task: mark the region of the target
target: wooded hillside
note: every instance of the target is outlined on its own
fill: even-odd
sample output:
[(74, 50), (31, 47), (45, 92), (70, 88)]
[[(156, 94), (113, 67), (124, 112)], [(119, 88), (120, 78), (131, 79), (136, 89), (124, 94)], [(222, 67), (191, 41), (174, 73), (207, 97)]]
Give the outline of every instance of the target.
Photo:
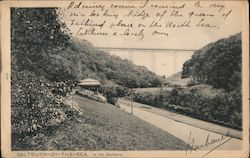
[(73, 37), (69, 42), (70, 46), (65, 50), (60, 53), (60, 55), (52, 55), (52, 57), (55, 61), (55, 65), (56, 73), (50, 72), (51, 78), (63, 79), (65, 77), (63, 76), (65, 69), (69, 76), (73, 79), (79, 80), (80, 79), (89, 77), (98, 79), (105, 83), (108, 81), (111, 81), (119, 85), (130, 88), (147, 87), (155, 87), (160, 86), (161, 82), (158, 76), (144, 67), (134, 65), (131, 61), (124, 59), (119, 58), (121, 57), (111, 55), (103, 51), (97, 49), (90, 44), (86, 41), (77, 39)]
[(138, 66), (127, 60), (122, 59), (117, 56), (113, 56), (103, 51), (97, 49), (91, 44), (86, 41), (73, 38), (69, 36), (69, 31), (66, 27), (57, 17), (56, 10), (54, 9), (12, 9), (12, 39), (11, 37), (12, 44), (12, 70), (17, 71), (28, 70), (33, 72), (37, 75), (41, 75), (53, 81), (75, 80), (76, 81), (87, 77), (99, 79), (104, 83), (109, 80), (119, 85), (131, 88), (144, 87), (155, 87), (160, 86), (161, 82), (158, 76), (144, 67)]
[(228, 91), (231, 91), (236, 89), (241, 88), (241, 68), (242, 64), (241, 55), (242, 50), (241, 47), (241, 32), (235, 35), (228, 38), (223, 39), (216, 41), (218, 42), (212, 43), (207, 45), (201, 49), (195, 52), (191, 59), (185, 62), (183, 67), (182, 78), (191, 77), (194, 84), (203, 83), (212, 85), (216, 88), (222, 88)]
[(148, 87), (160, 85), (160, 80), (156, 75), (145, 68), (137, 66), (127, 60), (122, 60), (121, 58), (113, 56), (96, 49), (86, 41), (81, 41), (70, 37), (70, 33), (64, 23), (62, 23), (58, 17), (56, 8), (12, 8), (11, 11), (11, 101), (11, 111), (12, 145), (17, 144), (17, 149), (24, 146), (29, 147), (31, 137), (40, 133), (47, 134), (57, 128), (66, 120), (77, 118), (81, 115), (82, 111), (69, 97), (69, 95), (79, 79), (90, 78), (94, 78), (98, 79), (105, 84), (108, 82), (123, 88), (101, 89), (108, 94), (112, 90), (112, 94), (115, 93), (112, 97), (120, 95), (120, 91), (128, 87)]
[[(177, 73), (170, 77), (167, 81), (171, 81), (170, 83), (177, 85), (170, 92), (169, 90), (150, 93), (151, 92), (137, 93), (135, 96), (134, 100), (138, 102), (162, 108), (165, 108), (172, 111), (187, 115), (200, 119), (212, 122), (237, 129), (242, 129), (242, 103), (241, 80), (241, 67), (242, 63), (241, 56), (241, 32), (235, 35), (209, 44), (195, 52), (191, 59), (184, 63), (182, 73)], [(183, 87), (180, 83), (186, 83), (184, 85), (188, 85)], [(187, 81), (191, 79), (191, 83), (182, 81)], [(180, 75), (183, 79), (179, 80)]]

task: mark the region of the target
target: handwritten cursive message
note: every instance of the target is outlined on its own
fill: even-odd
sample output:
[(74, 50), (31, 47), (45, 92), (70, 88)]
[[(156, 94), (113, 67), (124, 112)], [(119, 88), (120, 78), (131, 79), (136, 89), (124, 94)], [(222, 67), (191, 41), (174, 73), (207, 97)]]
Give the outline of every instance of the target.
[(128, 39), (131, 38), (136, 38), (140, 40), (147, 38), (169, 38), (170, 36), (174, 36), (180, 31), (189, 31), (194, 29), (213, 30), (223, 29), (224, 20), (225, 21), (229, 20), (234, 11), (232, 9), (222, 2), (213, 1), (209, 2), (193, 1), (186, 2), (178, 1), (154, 1), (150, 0), (140, 1), (73, 1), (69, 2), (63, 16), (65, 22), (72, 32), (73, 36), (80, 38), (84, 38), (90, 36), (102, 37), (105, 36), (116, 38), (124, 37)]

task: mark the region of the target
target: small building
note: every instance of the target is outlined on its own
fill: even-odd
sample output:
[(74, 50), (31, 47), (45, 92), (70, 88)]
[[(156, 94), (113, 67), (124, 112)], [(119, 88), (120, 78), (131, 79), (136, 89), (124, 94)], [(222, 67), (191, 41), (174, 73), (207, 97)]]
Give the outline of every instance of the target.
[(89, 79), (80, 80), (78, 86), (80, 86), (82, 91), (78, 91), (77, 93), (84, 96), (97, 101), (106, 102), (107, 100), (103, 95), (99, 93), (99, 89), (101, 85), (100, 81), (98, 80), (87, 78)]
[(98, 80), (87, 78), (89, 79), (80, 80), (78, 85), (82, 88), (93, 91), (97, 91), (97, 93), (101, 85), (100, 81)]

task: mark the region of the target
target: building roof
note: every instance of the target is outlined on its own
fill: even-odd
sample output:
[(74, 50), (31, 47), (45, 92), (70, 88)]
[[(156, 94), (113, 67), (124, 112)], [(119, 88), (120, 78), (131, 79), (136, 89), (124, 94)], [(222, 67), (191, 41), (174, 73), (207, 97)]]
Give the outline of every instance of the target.
[(85, 86), (97, 86), (101, 85), (100, 81), (93, 79), (87, 78), (89, 79), (80, 80), (78, 85)]

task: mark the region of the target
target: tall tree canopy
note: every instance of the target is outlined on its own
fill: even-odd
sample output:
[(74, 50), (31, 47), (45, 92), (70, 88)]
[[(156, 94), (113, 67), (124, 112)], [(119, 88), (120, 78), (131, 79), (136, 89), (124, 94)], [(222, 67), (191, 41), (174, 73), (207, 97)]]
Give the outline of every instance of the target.
[(75, 39), (69, 36), (69, 31), (65, 24), (60, 21), (57, 14), (57, 9), (53, 8), (13, 8), (11, 11), (12, 24), (11, 22), (12, 62), (12, 70), (29, 70), (39, 75), (41, 75), (51, 80), (79, 80), (87, 77), (96, 78), (102, 81), (110, 81), (123, 86), (132, 88), (141, 87), (152, 87), (159, 86), (161, 82), (158, 76), (143, 67), (137, 66), (127, 60), (123, 60), (120, 58), (94, 48), (91, 44), (84, 40)]
[(185, 62), (183, 66), (182, 78), (191, 77), (194, 83), (204, 83), (212, 85), (216, 88), (222, 88), (228, 91), (234, 90), (241, 87), (241, 71), (242, 61), (241, 57), (242, 52), (241, 43), (241, 32), (235, 35), (225, 39), (218, 40), (217, 42), (209, 44), (201, 49), (195, 52), (191, 59)]
[(39, 72), (39, 70), (43, 68), (51, 62), (48, 57), (48, 53), (49, 54), (57, 53), (64, 48), (67, 44), (69, 37), (65, 32), (68, 31), (66, 27), (58, 18), (57, 12), (56, 8), (12, 8), (11, 11), (11, 53), (14, 64), (12, 64), (13, 70), (18, 70), (27, 69)]

